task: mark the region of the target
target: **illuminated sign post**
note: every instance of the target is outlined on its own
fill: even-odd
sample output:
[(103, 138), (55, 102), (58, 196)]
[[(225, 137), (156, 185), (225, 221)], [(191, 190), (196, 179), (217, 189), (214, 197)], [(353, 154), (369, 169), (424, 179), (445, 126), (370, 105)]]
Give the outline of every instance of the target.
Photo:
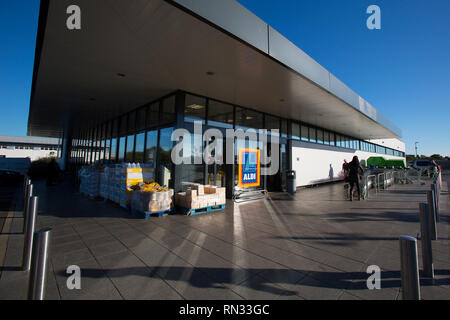
[(245, 188), (250, 187), (256, 187), (260, 186), (260, 149), (250, 149), (240, 148), (239, 151), (239, 187)]

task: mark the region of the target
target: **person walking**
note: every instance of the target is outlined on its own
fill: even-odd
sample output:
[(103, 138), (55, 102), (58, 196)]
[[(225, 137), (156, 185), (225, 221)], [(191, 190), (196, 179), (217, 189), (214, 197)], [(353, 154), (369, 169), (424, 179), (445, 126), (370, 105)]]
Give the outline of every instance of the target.
[(52, 158), (49, 163), (48, 166), (47, 171), (47, 180), (46, 184), (47, 186), (51, 186), (55, 184), (58, 180), (60, 173), (60, 169), (57, 163), (55, 158)]
[(348, 165), (348, 181), (350, 185), (350, 201), (353, 201), (353, 189), (356, 184), (358, 195), (358, 200), (361, 200), (361, 194), (360, 177), (364, 172), (363, 168), (361, 167), (360, 162), (357, 156), (354, 156), (352, 160)]
[(346, 160), (344, 158), (344, 162), (342, 166), (344, 181), (347, 181), (348, 173), (348, 164)]

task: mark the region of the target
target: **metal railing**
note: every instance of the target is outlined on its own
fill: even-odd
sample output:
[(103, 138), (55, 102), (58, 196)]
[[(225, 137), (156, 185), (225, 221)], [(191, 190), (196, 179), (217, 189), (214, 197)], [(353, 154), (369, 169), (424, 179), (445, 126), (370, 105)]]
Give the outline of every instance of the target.
[(366, 192), (365, 198), (368, 199), (369, 197), (369, 193), (370, 187), (373, 187), (377, 193), (377, 186), (376, 188), (377, 180), (377, 176), (372, 174), (368, 174), (370, 175), (367, 175), (365, 180)]
[[(385, 187), (385, 179), (386, 181), (385, 173), (378, 173), (377, 176), (377, 187), (378, 191), (381, 191), (381, 186), (383, 186), (383, 189), (387, 189)], [(382, 183), (380, 182), (381, 180), (382, 182)], [(380, 179), (381, 178), (383, 179)]]

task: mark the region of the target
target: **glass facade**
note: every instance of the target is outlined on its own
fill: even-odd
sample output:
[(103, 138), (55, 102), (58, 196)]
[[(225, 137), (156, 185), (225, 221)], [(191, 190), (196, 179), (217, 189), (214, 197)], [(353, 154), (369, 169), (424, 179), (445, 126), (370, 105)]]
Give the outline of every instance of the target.
[[(205, 97), (179, 91), (93, 127), (81, 129), (72, 140), (71, 162), (77, 165), (85, 165), (100, 161), (107, 163), (126, 162), (145, 162), (155, 168), (155, 180), (162, 185), (173, 187), (175, 168), (171, 160), (171, 152), (174, 145), (170, 138), (180, 119), (176, 113), (176, 103), (183, 101), (183, 116), (181, 125), (193, 133), (194, 121), (201, 121), (204, 131), (208, 128), (217, 128), (225, 135), (225, 129), (268, 129), (268, 142), (274, 134), (273, 129), (280, 130), (280, 150), (268, 150), (269, 155), (275, 151), (280, 153), (281, 167), (277, 176), (261, 177), (261, 188), (267, 188), (272, 185), (284, 185), (285, 173), (288, 167), (289, 151), (286, 144), (289, 139), (339, 148), (363, 151), (401, 157), (406, 155), (402, 152), (361, 140), (336, 132), (297, 121), (285, 119), (272, 115)], [(234, 164), (229, 165), (208, 163), (194, 163), (195, 158), (202, 156), (205, 145), (201, 136), (191, 135), (191, 150), (187, 152), (192, 164), (183, 164), (181, 170), (177, 171), (182, 182), (213, 184), (219, 186), (232, 185), (234, 189), (238, 184), (237, 156), (239, 143), (236, 144)], [(225, 142), (218, 150), (225, 160)], [(253, 148), (247, 141), (242, 141), (242, 146)]]
[[(293, 121), (292, 124), (292, 139), (307, 142), (328, 145), (340, 148), (358, 150), (375, 153), (390, 155), (400, 157), (405, 157), (405, 153), (400, 151), (377, 145), (370, 142), (347, 136), (324, 129), (311, 126), (307, 124), (297, 122)], [(298, 127), (300, 127), (300, 137), (298, 134)]]

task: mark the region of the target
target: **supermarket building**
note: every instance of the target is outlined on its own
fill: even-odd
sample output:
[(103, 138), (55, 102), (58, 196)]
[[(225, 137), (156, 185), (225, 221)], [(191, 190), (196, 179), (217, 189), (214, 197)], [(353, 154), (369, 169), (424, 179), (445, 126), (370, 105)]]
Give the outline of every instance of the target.
[[(153, 167), (155, 181), (180, 191), (186, 183), (213, 184), (226, 187), (229, 198), (238, 188), (237, 158), (235, 164), (173, 164), (170, 155), (175, 142), (171, 141), (171, 133), (179, 127), (193, 132), (193, 121), (201, 121), (204, 129), (215, 128), (225, 133), (225, 129), (268, 129), (270, 142), (274, 129), (279, 130), (280, 145), (277, 149), (280, 159), (280, 169), (276, 175), (261, 177), (261, 187), (270, 191), (282, 190), (286, 183), (286, 170), (297, 170), (297, 187), (342, 179), (341, 170), (344, 159), (348, 161), (356, 154), (363, 160), (371, 156), (382, 156), (388, 159), (405, 159), (405, 145), (400, 139), (401, 131), (366, 101), (274, 29), (234, 0), (145, 0), (139, 1), (41, 0), (35, 61), (28, 127), (28, 135), (60, 138), (63, 142), (62, 157), (68, 168), (99, 162), (145, 162)], [(67, 7), (77, 5), (81, 11), (81, 30), (67, 29)], [(203, 150), (192, 148), (190, 156), (194, 157)]]

